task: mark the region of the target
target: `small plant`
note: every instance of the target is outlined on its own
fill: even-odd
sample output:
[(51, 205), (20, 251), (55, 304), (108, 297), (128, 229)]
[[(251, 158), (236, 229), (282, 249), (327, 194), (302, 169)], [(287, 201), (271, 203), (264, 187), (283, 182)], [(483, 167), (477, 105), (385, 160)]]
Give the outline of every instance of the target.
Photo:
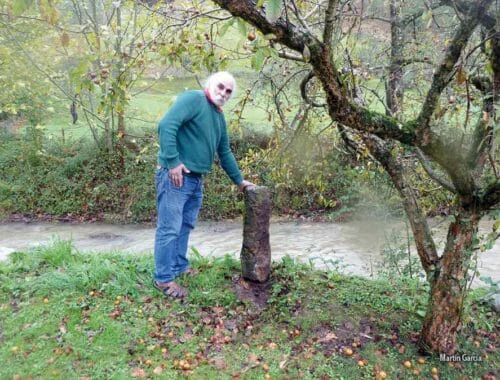
[(411, 238), (408, 226), (406, 223), (406, 230), (404, 235), (394, 229), (387, 235), (385, 244), (381, 251), (382, 259), (378, 266), (378, 271), (380, 275), (389, 278), (399, 278), (403, 277), (418, 278), (421, 270), (421, 265), (418, 257), (411, 254)]

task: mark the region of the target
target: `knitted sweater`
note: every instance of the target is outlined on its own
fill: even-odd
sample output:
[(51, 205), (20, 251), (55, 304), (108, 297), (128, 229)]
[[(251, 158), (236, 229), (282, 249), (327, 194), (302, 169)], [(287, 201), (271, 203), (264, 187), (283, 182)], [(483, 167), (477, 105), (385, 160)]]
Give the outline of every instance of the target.
[(158, 132), (160, 148), (158, 155), (158, 164), (169, 169), (183, 164), (191, 171), (196, 173), (205, 174), (209, 172), (217, 152), (222, 167), (233, 182), (239, 186), (243, 179), (229, 144), (226, 123), (223, 113), (212, 103), (202, 91), (192, 90), (182, 93), (161, 120), (158, 126)]

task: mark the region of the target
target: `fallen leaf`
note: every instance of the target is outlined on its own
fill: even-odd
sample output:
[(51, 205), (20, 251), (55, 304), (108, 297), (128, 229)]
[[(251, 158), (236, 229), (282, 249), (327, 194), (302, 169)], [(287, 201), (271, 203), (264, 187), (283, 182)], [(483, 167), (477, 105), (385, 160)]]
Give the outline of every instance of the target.
[(329, 333), (328, 333), (322, 338), (317, 341), (320, 342), (329, 342), (333, 340), (336, 340), (337, 338), (336, 334), (332, 332), (331, 332)]
[(213, 365), (218, 369), (223, 370), (227, 368), (227, 365), (223, 358), (216, 357), (218, 358), (213, 358), (209, 360), (209, 363)]
[(131, 376), (135, 378), (145, 378), (147, 376), (145, 371), (143, 369), (139, 368), (135, 367), (137, 368), (132, 369)]
[(248, 358), (251, 363), (258, 363), (259, 361), (259, 360), (258, 356), (252, 353), (253, 354), (250, 354)]
[(250, 286), (247, 281), (246, 281), (242, 279), (240, 281), (240, 285), (245, 289), (249, 289), (250, 287)]

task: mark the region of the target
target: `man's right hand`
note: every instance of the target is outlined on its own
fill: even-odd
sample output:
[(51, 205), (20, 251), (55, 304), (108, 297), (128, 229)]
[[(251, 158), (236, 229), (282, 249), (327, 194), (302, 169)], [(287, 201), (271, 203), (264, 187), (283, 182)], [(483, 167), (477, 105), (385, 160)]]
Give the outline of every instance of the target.
[(173, 184), (177, 187), (182, 187), (183, 183), (183, 173), (190, 173), (190, 170), (186, 168), (184, 164), (181, 164), (176, 167), (172, 169), (169, 170), (169, 175), (172, 180)]

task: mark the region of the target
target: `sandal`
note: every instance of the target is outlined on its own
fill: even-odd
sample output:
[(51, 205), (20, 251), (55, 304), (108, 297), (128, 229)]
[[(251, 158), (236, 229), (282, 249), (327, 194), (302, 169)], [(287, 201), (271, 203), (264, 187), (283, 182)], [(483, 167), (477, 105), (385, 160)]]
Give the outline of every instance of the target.
[(163, 286), (160, 286), (158, 282), (155, 280), (153, 280), (153, 286), (167, 297), (172, 299), (176, 299), (182, 301), (187, 295), (188, 294), (187, 289), (181, 286), (174, 282), (164, 283), (167, 285)]

